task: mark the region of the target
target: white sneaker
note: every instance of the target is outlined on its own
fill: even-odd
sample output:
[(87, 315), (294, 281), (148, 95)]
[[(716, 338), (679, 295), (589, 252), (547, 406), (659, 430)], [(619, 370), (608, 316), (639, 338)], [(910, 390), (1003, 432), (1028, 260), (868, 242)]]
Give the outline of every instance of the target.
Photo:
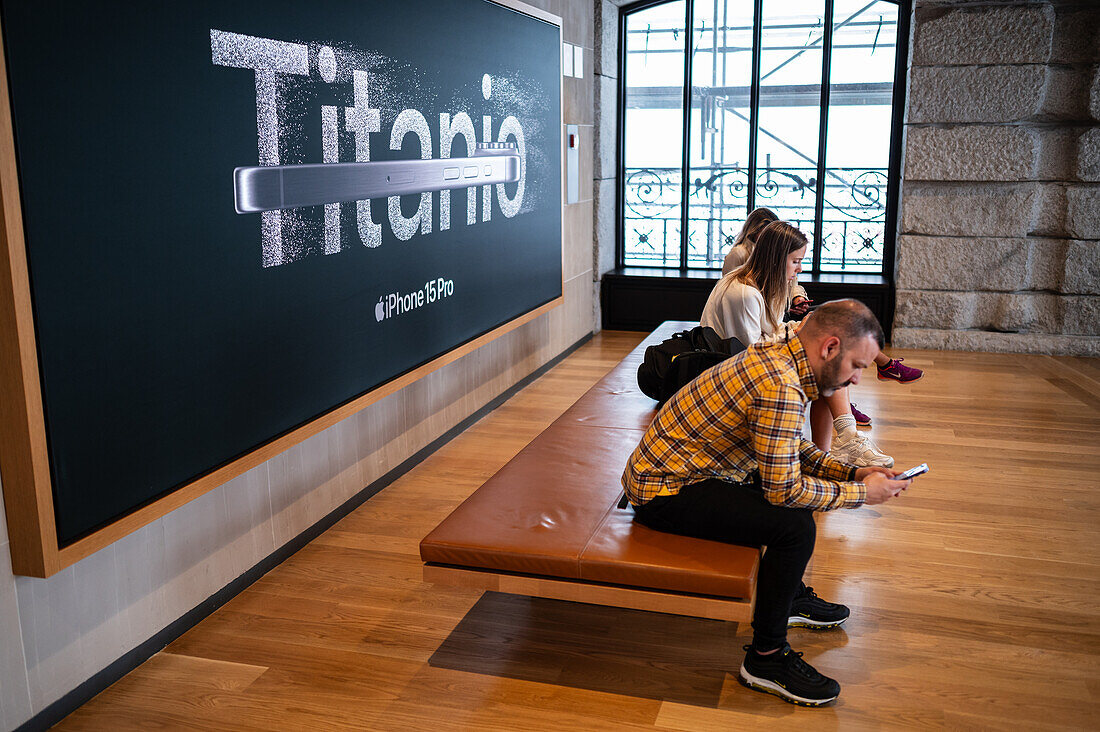
[(894, 465), (894, 459), (879, 450), (869, 438), (853, 430), (837, 436), (829, 453), (842, 462), (859, 467), (876, 466), (889, 468)]

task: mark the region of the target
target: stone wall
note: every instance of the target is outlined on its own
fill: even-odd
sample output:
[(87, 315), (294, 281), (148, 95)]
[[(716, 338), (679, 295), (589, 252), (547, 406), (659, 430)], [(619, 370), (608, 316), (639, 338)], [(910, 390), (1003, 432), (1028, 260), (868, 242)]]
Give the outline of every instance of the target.
[(897, 346), (1100, 356), (1100, 93), (1100, 6), (1094, 2), (968, 2), (956, 0), (917, 1), (913, 17), (901, 210), (896, 268), (897, 304), (892, 341)]
[(595, 25), (594, 30), (594, 145), (593, 168), (594, 223), (593, 232), (594, 240), (592, 270), (597, 292), (594, 298), (596, 323), (600, 321), (598, 288), (601, 276), (616, 266), (616, 206), (618, 115), (618, 56), (620, 7), (628, 0), (593, 0)]

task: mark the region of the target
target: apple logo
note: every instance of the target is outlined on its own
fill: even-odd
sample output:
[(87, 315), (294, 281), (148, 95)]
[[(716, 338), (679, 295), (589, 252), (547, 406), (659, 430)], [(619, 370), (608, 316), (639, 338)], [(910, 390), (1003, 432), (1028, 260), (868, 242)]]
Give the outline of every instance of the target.
[(382, 297), (379, 301), (376, 305), (375, 312), (376, 320), (380, 322), (385, 318), (385, 308)]

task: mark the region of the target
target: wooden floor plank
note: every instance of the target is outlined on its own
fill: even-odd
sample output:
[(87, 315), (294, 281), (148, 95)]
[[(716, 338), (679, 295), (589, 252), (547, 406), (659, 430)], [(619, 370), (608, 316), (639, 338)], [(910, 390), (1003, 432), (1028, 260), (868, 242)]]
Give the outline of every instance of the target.
[(807, 579), (823, 596), (850, 604), (854, 615), (840, 632), (792, 631), (791, 643), (844, 687), (836, 706), (815, 710), (797, 708), (739, 686), (736, 675), (750, 631), (745, 625), (436, 586), (422, 582), (418, 541), (634, 347), (641, 334), (604, 332), (367, 502), (307, 547), (63, 722), (60, 729), (233, 729), (510, 730), (909, 729), (1094, 729), (1100, 701), (1100, 409), (1100, 359), (892, 349), (890, 354), (927, 371), (923, 379), (904, 386), (865, 375), (851, 397), (874, 419), (869, 435), (905, 466), (928, 461), (933, 471), (915, 482), (909, 494), (887, 505), (819, 515), (817, 551)]

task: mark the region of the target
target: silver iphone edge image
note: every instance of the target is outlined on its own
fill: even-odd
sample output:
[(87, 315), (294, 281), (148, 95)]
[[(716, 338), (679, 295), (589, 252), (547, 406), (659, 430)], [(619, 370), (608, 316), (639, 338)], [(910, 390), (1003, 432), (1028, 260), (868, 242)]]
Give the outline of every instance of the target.
[(516, 146), (511, 143), (479, 143), (472, 157), (362, 162), (236, 167), (233, 172), (235, 211), (240, 214), (296, 208), (494, 184), (519, 182), (521, 174), (521, 162)]

